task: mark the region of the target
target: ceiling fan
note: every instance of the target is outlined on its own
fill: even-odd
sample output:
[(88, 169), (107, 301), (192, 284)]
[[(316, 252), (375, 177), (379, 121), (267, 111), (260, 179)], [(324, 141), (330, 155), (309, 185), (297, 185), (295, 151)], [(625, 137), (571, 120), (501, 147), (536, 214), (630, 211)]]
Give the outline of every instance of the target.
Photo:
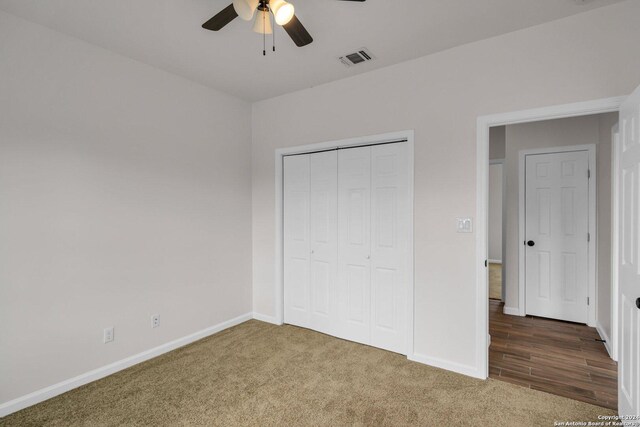
[[(276, 24), (281, 25), (297, 46), (301, 47), (309, 44), (314, 40), (309, 33), (296, 16), (293, 5), (284, 0), (233, 0), (233, 3), (228, 6), (202, 25), (203, 28), (213, 31), (219, 31), (238, 16), (243, 20), (248, 21), (252, 20), (257, 11), (257, 16), (253, 28), (255, 32), (263, 34), (272, 34), (273, 28), (271, 21), (272, 14)], [(366, 0), (340, 0), (343, 1), (354, 1), (363, 2)]]

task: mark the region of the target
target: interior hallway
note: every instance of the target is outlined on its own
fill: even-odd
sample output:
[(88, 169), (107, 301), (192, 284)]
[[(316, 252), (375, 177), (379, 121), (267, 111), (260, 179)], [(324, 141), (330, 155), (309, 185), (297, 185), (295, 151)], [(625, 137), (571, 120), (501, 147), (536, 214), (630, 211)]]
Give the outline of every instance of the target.
[(530, 316), (524, 317), (503, 314), (503, 303), (495, 300), (489, 300), (490, 331), (491, 339), (489, 362), (491, 378), (508, 382), (612, 409), (617, 409), (617, 365), (609, 356), (603, 344), (597, 341), (600, 337), (595, 329), (585, 325)]

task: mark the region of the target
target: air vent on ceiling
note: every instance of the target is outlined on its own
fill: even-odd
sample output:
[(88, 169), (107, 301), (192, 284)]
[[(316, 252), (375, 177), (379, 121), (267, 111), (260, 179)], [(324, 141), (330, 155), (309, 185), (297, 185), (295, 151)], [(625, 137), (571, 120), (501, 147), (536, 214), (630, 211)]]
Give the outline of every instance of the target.
[(367, 48), (362, 48), (355, 52), (340, 57), (339, 59), (344, 65), (349, 67), (367, 62), (376, 59)]

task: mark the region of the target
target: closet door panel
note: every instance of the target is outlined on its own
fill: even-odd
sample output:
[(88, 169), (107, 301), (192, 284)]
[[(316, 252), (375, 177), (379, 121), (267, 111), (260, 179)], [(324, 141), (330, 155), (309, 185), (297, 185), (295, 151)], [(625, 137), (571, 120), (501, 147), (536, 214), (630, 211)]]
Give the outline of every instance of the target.
[(309, 328), (309, 297), (310, 229), (309, 225), (310, 211), (310, 190), (309, 186), (310, 164), (309, 156), (290, 156), (284, 158), (284, 291), (284, 322), (290, 324)]
[(407, 144), (399, 143), (371, 147), (372, 168), (371, 176), (371, 345), (389, 350), (406, 354), (407, 282), (407, 269), (410, 252), (408, 247), (409, 219), (409, 192), (407, 162)]
[(310, 276), (310, 328), (332, 335), (337, 314), (336, 300), (337, 260), (337, 161), (337, 151), (311, 154), (310, 157)]
[(408, 271), (412, 249), (408, 247), (410, 208), (407, 144), (390, 144), (286, 157), (284, 161), (284, 236), (285, 322), (362, 343), (406, 354), (407, 323), (410, 312), (408, 306)]
[(346, 339), (368, 344), (370, 340), (370, 284), (371, 278), (370, 265), (371, 223), (370, 219), (371, 207), (371, 147), (363, 147), (338, 151), (338, 273), (338, 316), (336, 335)]

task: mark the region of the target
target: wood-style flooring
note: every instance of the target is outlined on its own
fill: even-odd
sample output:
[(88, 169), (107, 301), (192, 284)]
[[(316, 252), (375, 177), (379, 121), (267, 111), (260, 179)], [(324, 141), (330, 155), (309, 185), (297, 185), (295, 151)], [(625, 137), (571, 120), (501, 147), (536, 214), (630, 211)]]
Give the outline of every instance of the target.
[(597, 341), (600, 337), (595, 328), (573, 323), (529, 316), (525, 317), (505, 315), (501, 301), (489, 300), (491, 341), (489, 361), (491, 378), (517, 384), (526, 387), (617, 410), (617, 365), (609, 356), (603, 344)]

